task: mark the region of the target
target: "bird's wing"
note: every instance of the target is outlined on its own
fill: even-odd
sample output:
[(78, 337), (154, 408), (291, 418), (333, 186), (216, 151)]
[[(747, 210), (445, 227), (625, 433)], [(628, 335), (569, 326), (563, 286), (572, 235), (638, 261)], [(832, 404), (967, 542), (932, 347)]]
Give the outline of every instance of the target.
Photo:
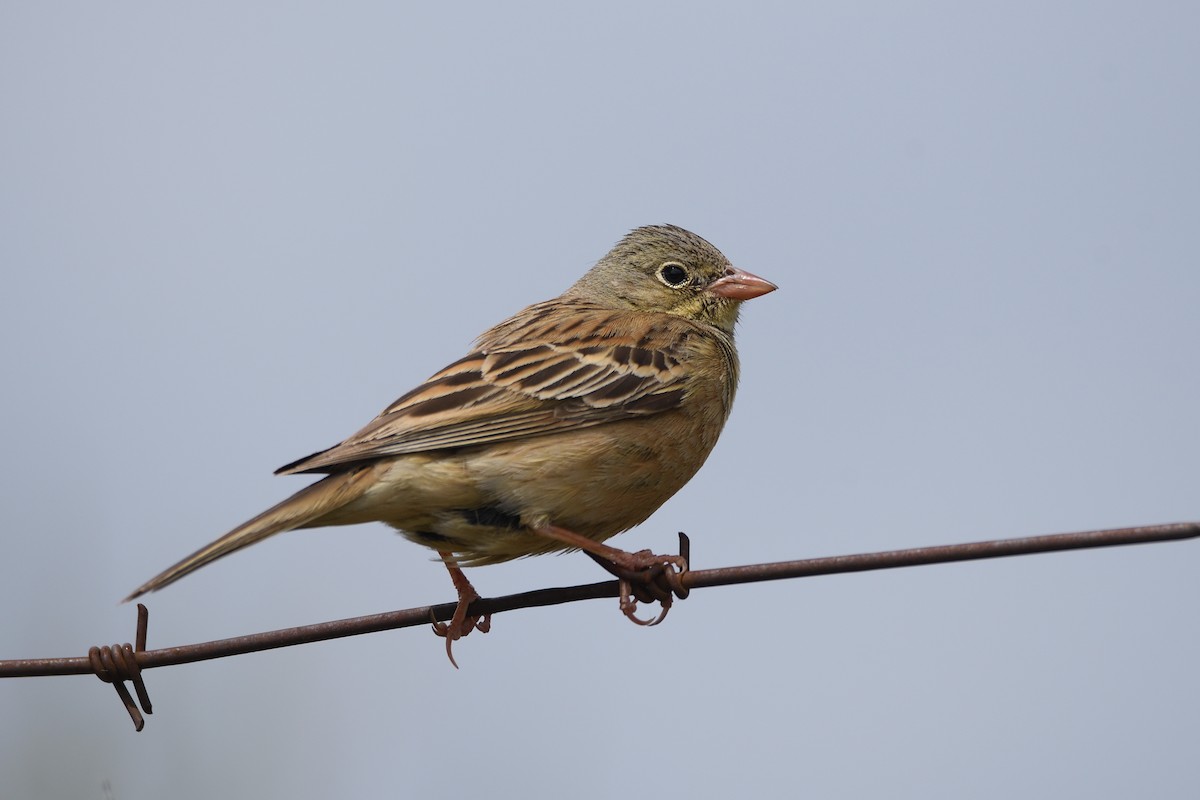
[(655, 414), (678, 407), (688, 393), (692, 372), (684, 367), (689, 338), (701, 334), (693, 323), (671, 315), (604, 311), (581, 303), (565, 307), (561, 301), (533, 306), (482, 336), (477, 350), (440, 371), (396, 401), (363, 429), (339, 445), (279, 468), (278, 474), (325, 472), (344, 465), (396, 455), (481, 445), (579, 429), (624, 419)]

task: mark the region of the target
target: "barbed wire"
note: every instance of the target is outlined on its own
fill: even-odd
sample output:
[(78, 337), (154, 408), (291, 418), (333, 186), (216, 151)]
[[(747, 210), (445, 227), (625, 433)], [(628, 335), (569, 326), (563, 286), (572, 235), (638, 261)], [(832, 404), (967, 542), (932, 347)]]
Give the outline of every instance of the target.
[[(87, 657), (0, 660), (0, 678), (92, 674), (114, 685), (138, 732), (144, 727), (143, 713), (153, 713), (141, 670), (225, 657), (449, 620), (457, 605), (452, 602), (251, 634), (189, 645), (145, 650), (149, 610), (139, 603), (136, 643), (91, 648)], [(659, 569), (643, 577), (642, 586), (633, 589), (640, 600), (657, 599), (669, 608), (672, 596), (682, 598), (692, 589), (748, 583), (1093, 548), (1200, 538), (1200, 523), (1176, 523), (974, 542), (673, 573)], [(467, 612), (471, 616), (622, 596), (621, 584), (638, 577), (625, 575), (622, 579), (568, 587), (550, 588), (474, 601)], [(688, 538), (680, 533), (680, 552), (686, 559), (689, 554)], [(132, 683), (139, 700), (135, 702), (125, 683)]]

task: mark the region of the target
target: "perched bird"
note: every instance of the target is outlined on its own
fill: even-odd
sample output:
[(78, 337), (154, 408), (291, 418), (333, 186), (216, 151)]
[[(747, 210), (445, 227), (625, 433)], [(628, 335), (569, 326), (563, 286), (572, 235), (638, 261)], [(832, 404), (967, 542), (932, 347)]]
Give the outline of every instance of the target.
[(392, 403), (367, 426), (338, 445), (285, 465), (276, 474), (323, 473), (324, 477), (189, 556), (139, 587), (127, 600), (158, 589), (219, 558), (275, 534), (294, 529), (383, 521), (411, 540), (437, 551), (450, 572), (460, 600), (451, 622), (434, 627), (450, 644), (489, 621), (467, 616), (468, 605), (479, 597), (459, 567), (498, 563), (530, 555), (578, 549), (631, 570), (671, 558), (625, 552), (601, 543), (645, 520), (697, 472), (713, 448), (729, 414), (739, 374), (733, 335), (741, 302), (777, 289), (771, 282), (732, 266), (720, 251), (699, 236), (676, 226), (658, 225), (634, 229), (560, 297), (528, 307), (479, 336), (474, 349)]

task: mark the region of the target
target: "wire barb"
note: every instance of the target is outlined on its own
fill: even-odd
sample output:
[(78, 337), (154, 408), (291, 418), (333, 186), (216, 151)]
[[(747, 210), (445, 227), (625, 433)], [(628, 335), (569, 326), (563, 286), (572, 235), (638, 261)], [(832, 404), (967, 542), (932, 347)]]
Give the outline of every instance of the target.
[[(148, 622), (148, 610), (145, 605), (138, 603), (138, 622), (135, 640), (136, 648), (129, 644), (91, 647), (88, 652), (88, 659), (93, 673), (102, 681), (113, 685), (132, 720), (136, 731), (141, 732), (145, 723), (142, 711), (147, 715), (152, 714), (152, 705), (141, 675), (141, 668), (136, 656), (145, 650)], [(136, 703), (125, 685), (126, 680), (131, 682), (137, 695)]]

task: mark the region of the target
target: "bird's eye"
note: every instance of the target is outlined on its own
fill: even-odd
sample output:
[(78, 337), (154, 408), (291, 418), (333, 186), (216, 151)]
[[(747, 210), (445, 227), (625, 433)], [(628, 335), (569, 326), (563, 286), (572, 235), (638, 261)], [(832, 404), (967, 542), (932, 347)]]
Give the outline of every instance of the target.
[(673, 288), (677, 288), (685, 284), (688, 280), (688, 270), (682, 265), (675, 262), (667, 262), (660, 266), (658, 270), (657, 275), (662, 282), (668, 286)]

